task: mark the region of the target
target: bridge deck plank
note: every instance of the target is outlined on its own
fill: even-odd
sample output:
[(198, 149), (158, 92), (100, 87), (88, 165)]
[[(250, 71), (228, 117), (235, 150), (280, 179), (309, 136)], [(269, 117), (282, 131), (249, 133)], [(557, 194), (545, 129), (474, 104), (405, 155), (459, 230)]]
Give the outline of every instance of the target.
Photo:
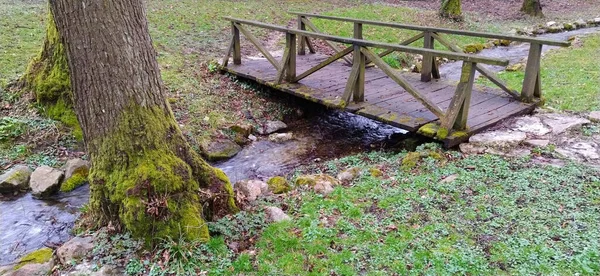
[[(438, 121), (438, 118), (407, 92), (390, 78), (381, 70), (375, 67), (366, 67), (365, 78), (365, 102), (357, 103), (350, 102), (346, 107), (342, 107), (341, 97), (352, 68), (342, 61), (337, 61), (321, 69), (297, 83), (276, 83), (277, 70), (265, 59), (257, 58), (243, 60), (241, 65), (234, 65), (230, 63), (226, 70), (241, 77), (253, 80), (287, 93), (335, 108), (343, 108), (350, 112), (399, 127), (411, 131), (416, 131), (425, 124)], [(472, 93), (471, 104), (468, 122), (468, 134), (472, 135), (485, 129), (504, 119), (514, 116), (531, 112), (535, 107), (537, 103), (521, 103), (498, 89), (475, 86)], [(456, 82), (441, 80), (435, 80), (428, 82), (421, 82), (419, 74), (405, 72), (401, 75), (426, 97), (445, 111), (448, 107), (456, 89)], [(316, 54), (297, 55), (297, 70), (299, 74), (325, 60), (328, 56)], [(457, 138), (448, 138), (444, 141), (447, 146), (453, 146), (465, 140), (469, 136)]]

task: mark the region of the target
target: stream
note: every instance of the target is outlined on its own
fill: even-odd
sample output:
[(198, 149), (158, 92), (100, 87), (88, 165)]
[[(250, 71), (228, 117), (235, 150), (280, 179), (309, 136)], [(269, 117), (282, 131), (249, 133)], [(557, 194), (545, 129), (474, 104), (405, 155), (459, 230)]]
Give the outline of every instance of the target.
[[(285, 174), (300, 165), (327, 160), (373, 149), (388, 148), (400, 141), (405, 131), (357, 115), (333, 110), (326, 110), (308, 105), (311, 110), (310, 114), (288, 125), (288, 131), (293, 133), (294, 139), (284, 143), (274, 143), (264, 137), (247, 146), (232, 159), (214, 164), (225, 172), (233, 183), (243, 179), (266, 179), (272, 176)], [(83, 186), (67, 194), (59, 194), (49, 200), (37, 200), (26, 194), (15, 199), (0, 201), (0, 266), (11, 264), (22, 255), (45, 246), (52, 247), (63, 243), (71, 238), (71, 230), (82, 206), (87, 203), (89, 196), (89, 186)], [(485, 56), (509, 59), (512, 64), (527, 57), (529, 44), (518, 44), (507, 47), (499, 47), (483, 50), (480, 54)], [(599, 27), (554, 34), (546, 34), (538, 37), (560, 40), (565, 40), (574, 35), (584, 35), (600, 31)], [(443, 78), (458, 80), (460, 76), (461, 62), (443, 64), (439, 70)], [(495, 72), (502, 71), (503, 67), (487, 66)], [(556, 47), (543, 46), (543, 52)]]

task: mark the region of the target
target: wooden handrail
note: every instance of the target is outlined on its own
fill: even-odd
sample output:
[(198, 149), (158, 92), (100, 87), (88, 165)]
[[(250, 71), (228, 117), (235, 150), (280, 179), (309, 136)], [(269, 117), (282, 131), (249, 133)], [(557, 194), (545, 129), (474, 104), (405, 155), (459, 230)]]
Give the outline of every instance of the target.
[(477, 63), (481, 63), (493, 65), (506, 66), (510, 63), (505, 59), (499, 59), (460, 53), (428, 49), (385, 43), (376, 42), (367, 40), (342, 37), (306, 31), (294, 29), (266, 23), (229, 17), (223, 17), (223, 19), (233, 22), (233, 23), (244, 24), (267, 29), (309, 37), (327, 40), (345, 44), (351, 44), (356, 46), (380, 48), (385, 49), (394, 50), (402, 52), (418, 54), (430, 54), (434, 56)]
[(478, 37), (497, 39), (515, 41), (530, 43), (535, 43), (543, 45), (549, 45), (554, 46), (567, 47), (572, 44), (568, 41), (560, 41), (556, 40), (535, 38), (520, 36), (497, 34), (481, 32), (468, 31), (434, 27), (419, 26), (406, 24), (402, 24), (390, 22), (384, 22), (351, 18), (331, 16), (322, 15), (318, 14), (289, 11), (290, 14), (301, 16), (318, 18), (339, 21), (364, 24), (411, 30), (452, 34), (465, 36)]

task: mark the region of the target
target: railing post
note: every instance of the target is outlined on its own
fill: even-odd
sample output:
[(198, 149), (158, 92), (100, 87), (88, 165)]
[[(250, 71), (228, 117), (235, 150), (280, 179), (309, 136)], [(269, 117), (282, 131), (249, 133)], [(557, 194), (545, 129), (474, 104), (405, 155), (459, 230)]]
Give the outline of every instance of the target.
[(526, 102), (531, 102), (535, 96), (537, 97), (541, 97), (541, 90), (540, 67), (540, 61), (542, 48), (542, 44), (535, 43), (531, 43), (526, 66), (525, 73), (521, 95), (522, 100)]
[(290, 82), (294, 82), (296, 78), (296, 53), (297, 55), (296, 49), (297, 45), (296, 40), (296, 34), (290, 33), (286, 33), (286, 46), (289, 50), (289, 60), (287, 64), (287, 68), (285, 68), (286, 74), (286, 81)]
[(231, 22), (232, 26), (233, 46), (233, 60), (235, 65), (240, 65), (241, 63), (241, 58), (240, 37), (240, 32), (238, 28), (236, 27), (234, 22)]
[[(432, 77), (438, 79), (440, 78), (439, 71), (435, 62), (435, 57), (431, 54), (424, 54), (422, 60), (421, 81), (426, 82), (431, 81)], [(432, 36), (432, 32), (428, 31), (424, 31), (424, 49), (434, 49), (434, 37)]]
[(474, 78), (476, 70), (477, 63), (465, 62), (461, 75), (461, 83), (464, 83), (464, 100), (461, 106), (454, 124), (453, 129), (458, 130), (465, 130), (467, 127), (467, 123), (473, 86), (474, 82)]
[[(298, 41), (299, 39), (298, 48), (298, 55), (304, 55), (306, 54), (305, 49), (306, 44), (304, 36), (300, 35), (298, 35)], [(297, 19), (298, 27), (299, 30), (306, 30), (306, 27), (303, 21), (303, 20), (305, 17), (301, 15), (298, 15)]]
[[(363, 102), (364, 100), (365, 71), (366, 60), (364, 55), (361, 51), (361, 46), (357, 45), (354, 45), (353, 60), (353, 65), (357, 64), (358, 68), (357, 74), (358, 73), (356, 82), (354, 86), (353, 93), (353, 102)], [(354, 23), (354, 39), (363, 39), (363, 24), (359, 23)]]

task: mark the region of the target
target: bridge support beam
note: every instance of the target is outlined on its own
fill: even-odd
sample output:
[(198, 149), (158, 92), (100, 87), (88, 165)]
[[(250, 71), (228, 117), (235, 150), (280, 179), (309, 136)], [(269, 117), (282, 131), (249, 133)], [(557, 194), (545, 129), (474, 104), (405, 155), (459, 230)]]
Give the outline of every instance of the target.
[(532, 102), (534, 97), (541, 97), (541, 91), (540, 68), (540, 62), (542, 47), (542, 45), (537, 43), (531, 43), (528, 57), (526, 67), (522, 90), (521, 95), (522, 100), (526, 102)]
[[(436, 62), (435, 61), (435, 57), (431, 54), (424, 54), (422, 60), (421, 81), (426, 82), (431, 81), (432, 77), (436, 79), (440, 78), (439, 70)], [(434, 38), (432, 32), (426, 31), (424, 33), (424, 48), (429, 49), (434, 49)]]
[(240, 32), (234, 22), (232, 22), (233, 52), (233, 60), (235, 65), (240, 65), (241, 63), (241, 55), (240, 36)]

